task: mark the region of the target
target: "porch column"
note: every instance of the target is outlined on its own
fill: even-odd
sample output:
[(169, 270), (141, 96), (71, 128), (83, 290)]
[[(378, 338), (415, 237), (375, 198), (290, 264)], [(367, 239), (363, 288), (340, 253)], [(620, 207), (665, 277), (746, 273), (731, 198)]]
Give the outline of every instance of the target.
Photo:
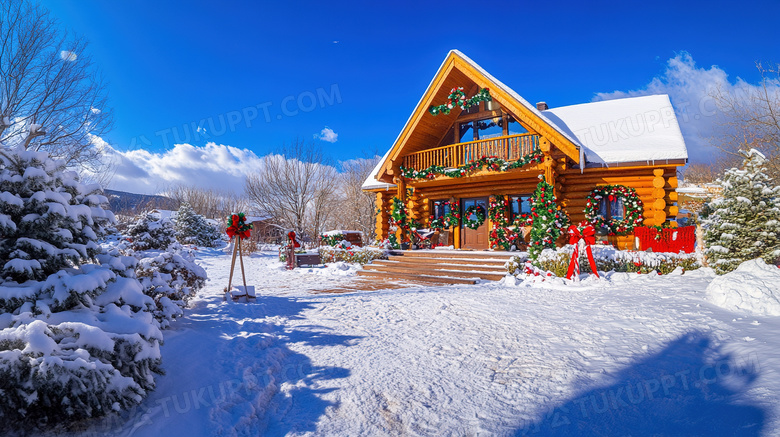
[[(394, 173), (399, 175), (394, 178), (394, 182), (396, 183), (397, 187), (397, 192), (396, 197), (398, 198), (402, 205), (406, 205), (407, 200), (406, 191), (406, 184), (405, 179), (400, 174), (400, 170)], [(406, 231), (400, 227), (399, 227), (396, 232), (399, 244), (406, 241)]]
[[(452, 234), (453, 236), (453, 245), (455, 249), (460, 249), (461, 247), (461, 238), (460, 236), (461, 228), (459, 224), (455, 226), (454, 225)], [(456, 197), (451, 197), (449, 202), (459, 202), (459, 199), (455, 198)], [(461, 217), (461, 220), (463, 220), (463, 217)]]
[(376, 193), (376, 206), (378, 210), (376, 217), (376, 235), (378, 240), (383, 240), (389, 237), (388, 231), (389, 229), (389, 216), (388, 211), (390, 207), (389, 199), (386, 193), (381, 191)]

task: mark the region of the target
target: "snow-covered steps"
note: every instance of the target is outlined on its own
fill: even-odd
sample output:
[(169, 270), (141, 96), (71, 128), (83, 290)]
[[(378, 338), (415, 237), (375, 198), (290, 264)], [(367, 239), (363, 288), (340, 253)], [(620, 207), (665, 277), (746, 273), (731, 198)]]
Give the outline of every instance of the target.
[(448, 284), (473, 284), (480, 280), (499, 280), (507, 274), (504, 265), (511, 255), (501, 252), (443, 251), (392, 251), (388, 260), (376, 260), (371, 264), (364, 266), (364, 270), (357, 272), (363, 276), (381, 277), (389, 279), (398, 279)]

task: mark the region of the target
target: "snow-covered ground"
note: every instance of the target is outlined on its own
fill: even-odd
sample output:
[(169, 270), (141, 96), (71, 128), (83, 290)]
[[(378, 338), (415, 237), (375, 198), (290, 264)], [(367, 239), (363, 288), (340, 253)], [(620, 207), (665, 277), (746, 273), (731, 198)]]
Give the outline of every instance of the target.
[(248, 284), (257, 286), (257, 304), (223, 302), (221, 291), (226, 285), (230, 259), (223, 251), (203, 250), (197, 256), (211, 278), (185, 315), (166, 332), (162, 353), (166, 375), (158, 377), (158, 386), (141, 407), (119, 419), (104, 420), (78, 432), (129, 436), (296, 435), (759, 435), (780, 435), (780, 318), (748, 316), (719, 308), (706, 301), (705, 289), (714, 276), (708, 269), (664, 276), (613, 273), (602, 279), (567, 284), (560, 280), (516, 283), (512, 280), (468, 286), (422, 287), (327, 295), (313, 290), (346, 286), (355, 281), (353, 268), (343, 265), (322, 269), (283, 270), (274, 253), (257, 254), (246, 260)]

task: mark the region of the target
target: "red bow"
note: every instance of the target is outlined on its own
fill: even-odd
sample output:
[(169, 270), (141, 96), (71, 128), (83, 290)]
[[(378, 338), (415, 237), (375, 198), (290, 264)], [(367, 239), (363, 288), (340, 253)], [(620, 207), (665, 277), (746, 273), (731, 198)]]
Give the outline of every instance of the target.
[(578, 276), (580, 272), (579, 261), (579, 241), (583, 239), (586, 246), (586, 252), (592, 271), (598, 279), (599, 277), (596, 264), (592, 252), (591, 245), (595, 245), (595, 229), (592, 225), (588, 225), (580, 232), (576, 225), (572, 225), (568, 228), (569, 244), (574, 244), (574, 249), (568, 269), (566, 278), (571, 279), (575, 273), (575, 270)]
[(288, 234), (288, 238), (290, 239), (293, 244), (293, 247), (298, 248), (300, 247), (300, 245), (297, 241), (296, 239), (296, 235), (294, 231), (290, 231)]

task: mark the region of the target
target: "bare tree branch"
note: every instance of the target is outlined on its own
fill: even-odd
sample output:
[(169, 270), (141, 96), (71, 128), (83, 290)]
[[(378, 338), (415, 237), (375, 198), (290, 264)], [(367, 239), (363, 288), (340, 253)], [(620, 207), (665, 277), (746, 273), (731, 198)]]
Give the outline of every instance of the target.
[(95, 138), (106, 134), (112, 126), (113, 118), (111, 109), (107, 107), (107, 94), (104, 83), (88, 55), (86, 42), (61, 30), (56, 21), (42, 6), (27, 0), (5, 0), (0, 3), (0, 142), (11, 145), (18, 144), (27, 149), (48, 151), (53, 157), (65, 160), (66, 164), (73, 167), (95, 165), (100, 161), (100, 153), (94, 146)]

